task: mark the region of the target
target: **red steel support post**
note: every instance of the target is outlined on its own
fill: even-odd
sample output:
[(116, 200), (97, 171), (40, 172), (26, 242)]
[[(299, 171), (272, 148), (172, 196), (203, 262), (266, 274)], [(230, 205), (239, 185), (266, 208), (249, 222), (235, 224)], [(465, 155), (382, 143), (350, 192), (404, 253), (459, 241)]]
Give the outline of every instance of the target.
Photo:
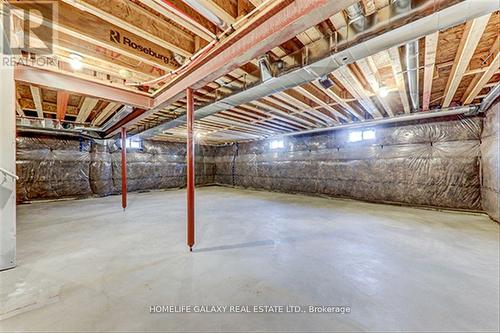
[(194, 115), (194, 109), (193, 92), (191, 88), (187, 88), (186, 92), (187, 96), (187, 244), (192, 252), (195, 240), (195, 202), (195, 176), (194, 147), (193, 133)]
[(127, 206), (127, 178), (126, 157), (126, 128), (122, 127), (121, 130), (121, 145), (122, 149), (121, 154), (121, 161), (122, 181), (122, 206), (124, 210)]

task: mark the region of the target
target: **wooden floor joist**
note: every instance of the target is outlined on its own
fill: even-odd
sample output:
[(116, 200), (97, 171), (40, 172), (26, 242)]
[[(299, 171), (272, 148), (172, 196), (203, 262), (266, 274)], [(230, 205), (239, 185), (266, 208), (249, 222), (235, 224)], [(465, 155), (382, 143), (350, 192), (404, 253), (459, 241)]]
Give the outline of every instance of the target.
[(435, 65), (439, 36), (439, 32), (434, 33), (425, 37), (425, 60), (423, 92), (422, 111), (429, 111), (429, 108), (432, 91), (432, 87), (434, 76)]
[(442, 107), (446, 108), (450, 106), (461, 81), (469, 65), (471, 59), (475, 52), (477, 46), (489, 21), (491, 14), (487, 14), (472, 21), (467, 22), (463, 37), (462, 37), (448, 81), (445, 91), (445, 95)]
[(408, 98), (406, 86), (403, 73), (403, 69), (400, 56), (399, 49), (398, 47), (394, 47), (388, 50), (388, 52), (391, 60), (394, 78), (395, 79), (398, 90), (403, 107), (405, 113), (408, 114), (410, 113), (410, 106)]
[(90, 114), (95, 107), (99, 101), (99, 100), (94, 98), (86, 97), (84, 99), (78, 114), (76, 121), (78, 123), (85, 123)]
[(360, 82), (357, 79), (354, 74), (347, 66), (343, 66), (336, 70), (332, 73), (336, 79), (340, 81), (343, 86), (355, 97), (357, 98), (359, 102), (367, 112), (371, 114), (375, 119), (383, 117), (376, 106), (367, 94)]
[(38, 87), (30, 84), (30, 88), (33, 100), (35, 105), (38, 118), (43, 119), (44, 117), (43, 104), (42, 100), (43, 100), (41, 89)]
[(483, 74), (478, 74), (479, 78), (477, 82), (473, 82), (472, 88), (470, 92), (464, 96), (464, 104), (470, 104), (478, 96), (481, 91), (497, 72), (500, 66), (500, 36), (498, 36), (491, 49), (490, 54), (493, 58), (493, 59), (489, 66), (487, 66)]
[(387, 114), (391, 117), (395, 116), (392, 108), (385, 98), (381, 97), (377, 94), (380, 88), (381, 88), (380, 79), (377, 78), (378, 75), (376, 66), (373, 64), (373, 60), (370, 56), (369, 58), (362, 59), (356, 62), (361, 70), (365, 75), (367, 81), (380, 104), (382, 105)]

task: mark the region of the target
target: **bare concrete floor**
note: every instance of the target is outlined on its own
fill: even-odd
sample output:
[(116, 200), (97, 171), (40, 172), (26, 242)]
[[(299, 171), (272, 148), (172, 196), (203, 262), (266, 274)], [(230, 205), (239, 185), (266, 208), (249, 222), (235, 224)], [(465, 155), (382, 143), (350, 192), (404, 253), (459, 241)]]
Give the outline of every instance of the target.
[[(24, 205), (18, 208), (18, 268), (0, 273), (3, 316), (8, 318), (0, 322), (1, 331), (20, 330), (71, 331), (107, 330), (286, 331), (385, 331), (394, 330), (499, 331), (499, 225), (480, 215), (431, 211), (349, 201), (212, 187), (197, 190), (197, 244), (195, 253), (188, 253), (185, 243), (185, 190), (132, 194), (127, 212), (121, 210), (119, 196), (86, 200)], [(350, 314), (230, 314), (189, 314), (149, 313), (150, 305), (213, 305), (348, 305), (352, 309)]]

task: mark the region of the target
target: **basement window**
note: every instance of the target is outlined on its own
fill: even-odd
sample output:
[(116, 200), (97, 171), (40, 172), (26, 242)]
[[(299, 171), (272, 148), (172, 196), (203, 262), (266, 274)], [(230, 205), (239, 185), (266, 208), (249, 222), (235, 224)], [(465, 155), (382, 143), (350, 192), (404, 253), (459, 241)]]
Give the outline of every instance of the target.
[(366, 130), (362, 131), (353, 131), (349, 133), (349, 142), (357, 142), (367, 140), (373, 140), (376, 138), (375, 131), (373, 130)]
[(284, 148), (284, 141), (282, 140), (274, 140), (270, 142), (270, 149), (279, 149)]
[(366, 130), (364, 131), (363, 132), (363, 140), (374, 140), (376, 138), (375, 131), (373, 130)]
[(127, 148), (134, 149), (142, 149), (142, 141), (138, 140), (127, 139), (126, 142), (126, 144)]

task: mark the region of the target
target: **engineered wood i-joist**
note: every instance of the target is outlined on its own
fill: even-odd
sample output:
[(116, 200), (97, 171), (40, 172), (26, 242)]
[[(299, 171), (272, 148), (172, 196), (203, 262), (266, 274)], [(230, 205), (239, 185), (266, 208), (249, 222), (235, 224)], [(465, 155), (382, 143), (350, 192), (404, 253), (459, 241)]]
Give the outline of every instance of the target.
[(176, 23), (180, 26), (185, 28), (190, 31), (207, 41), (210, 41), (216, 38), (216, 34), (207, 27), (194, 18), (194, 20), (179, 11), (175, 11), (160, 0), (141, 0), (141, 3), (146, 6), (170, 20)]
[(439, 32), (437, 32), (432, 34), (425, 37), (425, 58), (424, 79), (423, 92), (422, 111), (428, 111), (432, 92), (432, 87), (434, 75), (435, 66), (437, 50), (438, 43), (439, 37)]
[(490, 55), (494, 57), (493, 60), (482, 75), (478, 74), (480, 77), (477, 81), (472, 87), (471, 92), (465, 96), (464, 104), (470, 104), (478, 95), (485, 86), (497, 72), (500, 66), (500, 55), (499, 51), (500, 45), (500, 35), (494, 43), (490, 51)]
[(38, 118), (43, 119), (44, 117), (43, 110), (42, 97), (42, 93), (40, 88), (36, 86), (30, 85), (30, 89), (32, 96), (36, 109)]
[(382, 118), (382, 114), (380, 113), (375, 105), (370, 98), (366, 93), (363, 87), (352, 71), (346, 66), (343, 66), (336, 70), (332, 73), (337, 80), (348, 90), (350, 94), (357, 98), (359, 102), (367, 112), (371, 114), (375, 119)]
[(99, 101), (100, 100), (93, 98), (87, 97), (85, 97), (79, 111), (76, 121), (78, 123), (82, 123), (86, 122), (87, 119), (92, 111)]
[(151, 41), (162, 47), (173, 51), (187, 58), (195, 52), (193, 37), (174, 25), (169, 25), (164, 21), (157, 18), (138, 5), (132, 2), (124, 0), (103, 1), (99, 0), (79, 0), (75, 2), (74, 0), (61, 0), (77, 8), (81, 8), (93, 15), (98, 17), (124, 30)]
[(376, 68), (373, 64), (369, 63), (374, 61), (369, 57), (367, 58), (361, 59), (356, 62), (359, 67), (364, 74), (369, 85), (375, 95), (377, 99), (389, 116), (393, 117), (394, 113), (391, 107), (386, 98), (378, 96), (378, 91), (380, 88), (379, 78), (378, 80), (376, 76)]
[(442, 105), (443, 109), (449, 107), (453, 99), (465, 72), (469, 65), (470, 61), (474, 54), (478, 44), (489, 21), (491, 14), (488, 14), (466, 23), (466, 27), (459, 46), (451, 72), (447, 84), (445, 91), (445, 97)]
[[(56, 30), (99, 46), (130, 57), (167, 70), (178, 68), (179, 66), (174, 59), (173, 52), (141, 37), (131, 33), (115, 25), (109, 23), (95, 16), (73, 7), (61, 1), (58, 6), (58, 19), (51, 22), (52, 27)], [(27, 3), (21, 2), (16, 2), (12, 4), (24, 10), (30, 10), (33, 14), (28, 18), (38, 24), (46, 24), (46, 20), (42, 22), (40, 15), (47, 17), (51, 17), (47, 11), (47, 6), (34, 2)], [(110, 30), (117, 32), (120, 36), (116, 42), (111, 40), (110, 35)], [(145, 49), (150, 49), (154, 51), (156, 55), (161, 56), (162, 60), (153, 54), (141, 51), (138, 45), (140, 44)], [(125, 37), (129, 39), (130, 43), (124, 43)]]
[(408, 98), (406, 86), (403, 73), (403, 69), (400, 57), (399, 49), (398, 47), (394, 47), (388, 50), (388, 52), (391, 60), (393, 73), (403, 107), (405, 113), (408, 114), (410, 113), (410, 106)]

